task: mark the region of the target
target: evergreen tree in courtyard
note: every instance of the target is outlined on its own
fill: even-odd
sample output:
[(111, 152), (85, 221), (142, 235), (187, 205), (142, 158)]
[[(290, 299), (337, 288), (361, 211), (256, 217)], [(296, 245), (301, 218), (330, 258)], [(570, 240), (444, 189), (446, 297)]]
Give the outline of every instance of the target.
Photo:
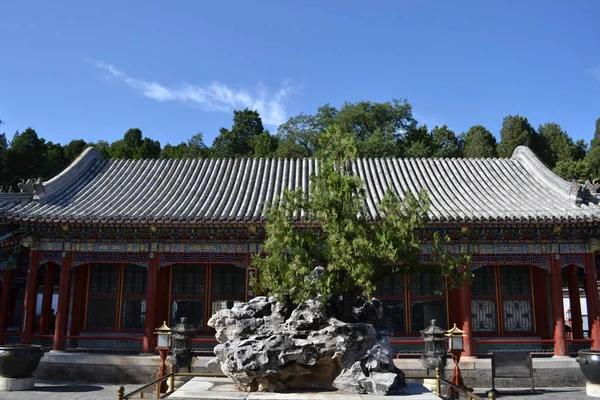
[[(254, 264), (259, 270), (259, 281), (254, 283), (258, 293), (274, 295), (297, 303), (316, 296), (341, 296), (343, 303), (341, 319), (351, 321), (352, 305), (358, 295), (369, 295), (378, 283), (392, 273), (413, 274), (426, 268), (447, 277), (456, 286), (469, 276), (460, 267), (468, 263), (468, 256), (457, 256), (443, 252), (440, 237), (434, 235), (432, 256), (438, 267), (427, 267), (419, 264), (420, 244), (423, 239), (419, 233), (424, 231), (429, 202), (426, 192), (422, 189), (416, 197), (410, 192), (398, 195), (389, 189), (379, 207), (379, 215), (373, 222), (366, 219), (365, 212), (365, 191), (362, 179), (352, 173), (352, 162), (358, 155), (354, 135), (345, 134), (334, 125), (319, 136), (318, 173), (310, 178), (310, 197), (300, 190), (286, 191), (281, 199), (267, 206), (267, 236), (263, 248), (264, 255), (254, 258)], [(293, 222), (303, 212), (310, 227), (296, 227)], [(316, 264), (324, 267), (323, 275), (313, 280), (313, 269)]]

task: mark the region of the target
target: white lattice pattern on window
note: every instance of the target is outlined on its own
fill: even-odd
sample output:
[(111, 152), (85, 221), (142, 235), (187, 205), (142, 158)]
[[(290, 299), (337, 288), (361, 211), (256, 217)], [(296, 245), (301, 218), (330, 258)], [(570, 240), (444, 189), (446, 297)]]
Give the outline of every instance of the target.
[(492, 300), (472, 300), (471, 304), (472, 310), (472, 323), (474, 332), (497, 332), (496, 303)]
[(530, 300), (505, 300), (503, 303), (503, 309), (504, 331), (509, 332), (532, 332), (533, 320)]

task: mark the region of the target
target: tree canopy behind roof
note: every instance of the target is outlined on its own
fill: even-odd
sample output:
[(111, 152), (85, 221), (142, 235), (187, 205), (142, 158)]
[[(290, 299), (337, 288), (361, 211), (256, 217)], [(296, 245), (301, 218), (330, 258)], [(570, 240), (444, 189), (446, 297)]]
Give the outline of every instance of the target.
[[(259, 270), (259, 279), (255, 284), (258, 293), (271, 294), (297, 302), (316, 296), (342, 296), (345, 302), (352, 302), (359, 294), (369, 295), (378, 283), (389, 274), (398, 273), (414, 274), (426, 267), (419, 264), (422, 237), (418, 236), (425, 226), (430, 201), (423, 188), (416, 196), (411, 193), (395, 193), (390, 188), (379, 205), (379, 216), (373, 221), (367, 220), (363, 211), (365, 206), (365, 192), (363, 180), (352, 172), (352, 162), (358, 154), (354, 135), (344, 133), (336, 126), (332, 126), (319, 136), (318, 173), (311, 176), (309, 195), (300, 189), (285, 192), (282, 198), (276, 203), (268, 205), (266, 230), (267, 236), (263, 248), (263, 254), (256, 257), (253, 262)], [(449, 278), (454, 285), (461, 282), (468, 276), (460, 267), (468, 262), (468, 256), (454, 256), (443, 251), (440, 238), (435, 235), (432, 246), (432, 255), (439, 267), (430, 268)], [(294, 214), (298, 215), (302, 210), (308, 223), (302, 227), (294, 223)], [(316, 279), (311, 273), (317, 264), (324, 268), (322, 275)]]

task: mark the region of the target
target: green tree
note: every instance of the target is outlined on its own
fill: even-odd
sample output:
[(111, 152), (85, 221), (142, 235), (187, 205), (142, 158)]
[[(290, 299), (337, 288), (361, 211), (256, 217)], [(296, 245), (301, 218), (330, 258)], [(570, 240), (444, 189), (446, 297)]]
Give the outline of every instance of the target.
[[(418, 233), (424, 226), (429, 203), (426, 193), (422, 190), (417, 197), (407, 192), (402, 200), (392, 190), (388, 191), (380, 205), (380, 216), (374, 221), (368, 221), (363, 214), (365, 197), (363, 181), (352, 170), (351, 164), (358, 154), (354, 134), (344, 134), (337, 126), (331, 126), (320, 138), (321, 148), (317, 154), (320, 174), (310, 177), (310, 197), (300, 190), (285, 192), (282, 199), (267, 207), (268, 213), (266, 228), (267, 237), (264, 243), (263, 254), (255, 258), (253, 262), (260, 270), (260, 281), (255, 283), (259, 292), (272, 294), (298, 302), (317, 295), (325, 297), (342, 295), (343, 303), (341, 318), (348, 322), (351, 318), (352, 304), (358, 294), (370, 294), (377, 283), (392, 273), (412, 273), (419, 271), (420, 239)], [(444, 255), (435, 259), (442, 262), (439, 272), (457, 282), (467, 276), (459, 272), (459, 264), (469, 261), (465, 258)], [(310, 221), (318, 221), (318, 229), (298, 229), (290, 218), (302, 209)], [(323, 265), (324, 274), (317, 279), (310, 278), (314, 265)], [(434, 247), (439, 250), (439, 241), (435, 240)]]
[(265, 131), (262, 121), (259, 114), (256, 110), (250, 110), (247, 108), (243, 110), (234, 110), (233, 125), (231, 129), (221, 128), (219, 134), (215, 139), (211, 149), (215, 156), (220, 157), (245, 157), (252, 156), (253, 149), (251, 139), (254, 137), (262, 135)]
[(64, 156), (67, 162), (75, 160), (85, 149), (89, 145), (85, 141), (80, 139), (76, 139), (68, 143), (64, 148)]
[(103, 158), (107, 159), (111, 158), (110, 151), (110, 145), (107, 141), (101, 140), (95, 143), (91, 143), (89, 144), (99, 150), (103, 157)]
[(278, 127), (277, 135), (279, 142), (275, 157), (290, 158), (313, 157), (317, 148), (317, 140), (318, 136), (321, 131), (321, 127), (316, 116), (302, 114), (293, 117)]
[(169, 158), (173, 159), (190, 158), (209, 158), (209, 149), (204, 142), (202, 133), (197, 133), (190, 138), (187, 143), (183, 142), (175, 146), (168, 144), (164, 146), (160, 153), (160, 158)]
[(3, 186), (10, 182), (9, 176), (8, 165), (8, 142), (5, 133), (1, 133), (0, 136), (0, 182)]
[(570, 136), (563, 130), (559, 124), (551, 122), (549, 122), (539, 126), (538, 131), (539, 136), (546, 142), (548, 150), (546, 160), (550, 168), (553, 168), (559, 160), (576, 160), (579, 155), (578, 153), (578, 149)]
[(430, 134), (432, 138), (433, 146), (433, 157), (442, 158), (446, 158), (461, 157), (463, 150), (463, 143), (462, 139), (456, 136), (456, 134), (445, 125), (440, 127), (436, 126), (431, 130)]
[(463, 156), (469, 158), (492, 158), (497, 156), (497, 143), (496, 139), (489, 130), (479, 124), (471, 127), (464, 135), (464, 140)]
[(109, 153), (111, 158), (122, 159), (131, 159), (158, 158), (160, 155), (161, 147), (159, 142), (142, 136), (142, 131), (138, 128), (132, 128), (125, 132), (123, 139), (112, 142), (109, 148)]
[(17, 131), (10, 143), (7, 156), (7, 161), (8, 170), (11, 174), (9, 183), (15, 185), (17, 182), (16, 178), (24, 179), (42, 175), (44, 170), (45, 156), (45, 145), (44, 140), (39, 138), (35, 130), (31, 128), (28, 128), (21, 133)]
[(432, 157), (434, 150), (434, 145), (432, 137), (429, 133), (426, 125), (420, 125), (419, 127), (415, 121), (407, 130), (403, 138), (399, 143), (400, 153), (401, 156), (407, 158), (423, 158)]
[(511, 157), (516, 147), (523, 145), (527, 146), (545, 162), (548, 164), (548, 156), (547, 147), (544, 141), (528, 121), (527, 118), (516, 115), (510, 115), (504, 118), (500, 134), (501, 141), (498, 146), (498, 155), (504, 158)]
[(187, 145), (188, 151), (187, 149), (186, 157), (193, 158), (207, 158), (209, 155), (209, 148), (205, 143), (203, 137), (203, 132), (199, 132), (194, 135), (188, 140)]
[(597, 176), (600, 172), (600, 118), (597, 118), (595, 126), (595, 131), (594, 136), (590, 143), (590, 149), (588, 153), (585, 158)]
[(569, 181), (575, 180), (579, 181), (594, 180), (597, 176), (594, 169), (587, 160), (563, 159), (565, 160), (558, 160), (553, 170), (554, 173)]
[[(343, 132), (352, 132), (356, 135), (358, 152), (360, 157), (374, 157), (381, 156), (381, 151), (374, 144), (393, 150), (388, 156), (397, 155), (397, 143), (414, 123), (411, 105), (405, 100), (392, 99), (394, 100), (382, 103), (366, 101), (360, 101), (356, 103), (346, 102), (338, 112), (335, 123)], [(371, 145), (364, 145), (370, 141)]]
[(59, 143), (55, 143), (51, 142), (44, 142), (44, 152), (43, 157), (44, 161), (43, 164), (42, 169), (38, 174), (45, 178), (49, 178), (57, 174), (62, 170), (68, 165), (68, 161), (65, 157), (63, 147)]
[(273, 157), (278, 147), (279, 139), (275, 136), (270, 135), (270, 134), (267, 130), (260, 135), (255, 136), (250, 139), (250, 145), (252, 149), (251, 153), (252, 157), (261, 158), (268, 158)]

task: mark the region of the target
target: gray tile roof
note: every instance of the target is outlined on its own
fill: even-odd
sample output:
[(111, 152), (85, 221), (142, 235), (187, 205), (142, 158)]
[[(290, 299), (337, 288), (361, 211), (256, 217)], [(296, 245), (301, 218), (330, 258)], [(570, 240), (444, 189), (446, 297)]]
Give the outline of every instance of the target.
[[(264, 203), (276, 199), (285, 189), (308, 188), (310, 176), (316, 170), (317, 162), (313, 159), (189, 159), (167, 160), (104, 160), (96, 149), (89, 148), (70, 166), (56, 177), (44, 183), (46, 194), (35, 197), (31, 194), (0, 194), (0, 215), (13, 220), (55, 222), (209, 222), (264, 221)], [(548, 170), (527, 147), (519, 147), (510, 159), (357, 159), (353, 168), (364, 180), (367, 194), (365, 208), (368, 217), (373, 218), (377, 213), (377, 205), (390, 185), (399, 193), (416, 192), (425, 186), (431, 199), (430, 220), (439, 222), (466, 221), (591, 221), (600, 218), (598, 198), (581, 190), (576, 197), (571, 185)], [(294, 218), (301, 221), (304, 216), (297, 213)]]

